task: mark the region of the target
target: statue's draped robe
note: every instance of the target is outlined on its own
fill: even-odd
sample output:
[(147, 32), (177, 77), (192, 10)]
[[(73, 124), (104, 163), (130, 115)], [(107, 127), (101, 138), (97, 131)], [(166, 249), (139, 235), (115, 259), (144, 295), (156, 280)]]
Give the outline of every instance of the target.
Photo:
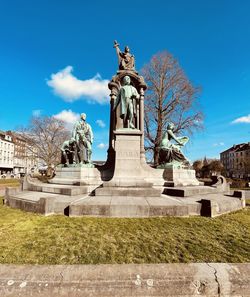
[[(172, 137), (167, 133), (165, 134), (167, 134), (162, 140), (159, 153), (159, 164), (166, 164), (178, 162), (179, 163), (183, 163), (187, 161), (186, 157), (185, 157), (180, 148), (181, 147), (178, 143), (176, 144), (171, 143), (170, 141)], [(178, 141), (184, 145), (188, 142), (189, 138), (184, 136), (185, 137), (178, 137)]]
[(119, 54), (120, 56), (120, 62), (119, 69), (124, 70), (133, 70), (134, 68), (135, 61), (134, 60), (134, 56), (129, 53), (121, 53)]

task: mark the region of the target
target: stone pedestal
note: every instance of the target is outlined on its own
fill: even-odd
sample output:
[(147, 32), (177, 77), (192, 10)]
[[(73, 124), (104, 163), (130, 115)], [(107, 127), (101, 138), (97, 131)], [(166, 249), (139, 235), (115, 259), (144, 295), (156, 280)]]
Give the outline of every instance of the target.
[(122, 129), (114, 131), (115, 139), (115, 164), (114, 175), (111, 181), (104, 183), (104, 186), (123, 186), (127, 187), (138, 186), (142, 185), (143, 186), (149, 185), (151, 184), (144, 181), (142, 171), (140, 159), (140, 141), (142, 132), (138, 130), (126, 129)]
[(48, 182), (55, 184), (76, 185), (98, 185), (102, 183), (101, 175), (100, 171), (96, 168), (82, 167), (58, 167), (56, 170), (56, 176)]
[(152, 188), (153, 183), (145, 180), (145, 172), (141, 165), (141, 159), (140, 150), (141, 138), (142, 132), (138, 130), (126, 129), (122, 129), (114, 131), (115, 138), (114, 145), (115, 151), (115, 155), (114, 174), (112, 180), (103, 183), (103, 187), (96, 190), (95, 192), (96, 196), (114, 196), (114, 192), (116, 196), (152, 196), (160, 196), (161, 190)]
[(196, 178), (195, 174), (195, 170), (182, 168), (179, 166), (175, 166), (177, 165), (170, 164), (165, 167), (164, 170), (163, 176), (165, 180), (174, 182), (174, 186), (193, 186), (200, 185), (199, 181)]

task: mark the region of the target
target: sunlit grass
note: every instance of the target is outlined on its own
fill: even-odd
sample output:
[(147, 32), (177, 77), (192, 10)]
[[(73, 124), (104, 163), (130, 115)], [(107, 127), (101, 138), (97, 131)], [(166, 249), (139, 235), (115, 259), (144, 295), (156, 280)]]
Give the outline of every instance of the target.
[(14, 186), (18, 186), (20, 184), (20, 180), (18, 179), (13, 179), (15, 178), (7, 179), (4, 178), (0, 179), (0, 187), (2, 187), (9, 186), (7, 187)]
[(250, 208), (230, 214), (211, 219), (202, 217), (180, 218), (169, 217), (161, 218), (128, 219), (106, 218), (71, 218), (61, 215), (46, 217), (17, 210), (1, 205), (0, 210), (0, 263), (61, 264), (137, 263), (220, 262), (250, 262)]

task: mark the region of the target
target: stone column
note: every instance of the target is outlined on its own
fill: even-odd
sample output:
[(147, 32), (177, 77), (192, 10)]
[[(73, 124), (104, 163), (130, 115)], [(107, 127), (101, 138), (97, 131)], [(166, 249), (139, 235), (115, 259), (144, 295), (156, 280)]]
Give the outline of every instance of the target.
[(144, 140), (144, 90), (141, 86), (140, 91), (140, 130), (142, 134), (141, 134), (140, 151), (140, 156), (142, 161), (146, 162), (145, 157)]
[(117, 94), (116, 88), (114, 87), (112, 87), (110, 95), (110, 118), (109, 137), (109, 147), (107, 153), (108, 154), (106, 163), (105, 167), (113, 167), (114, 161), (114, 153), (115, 155), (114, 148), (114, 132), (113, 132), (115, 128), (115, 114), (113, 110), (114, 104)]
[(114, 122), (115, 122), (113, 109), (114, 105), (114, 102), (116, 98), (116, 95), (113, 88), (110, 95), (110, 119), (109, 136), (109, 149), (113, 148), (112, 141), (114, 137), (113, 133), (114, 127)]

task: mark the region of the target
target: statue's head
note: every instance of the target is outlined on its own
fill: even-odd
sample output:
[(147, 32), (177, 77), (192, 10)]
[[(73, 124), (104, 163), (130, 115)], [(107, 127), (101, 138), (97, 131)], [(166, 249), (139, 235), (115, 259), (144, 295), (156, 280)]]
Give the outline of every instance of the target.
[(129, 76), (125, 76), (123, 79), (123, 84), (125, 85), (129, 85), (131, 82), (131, 80)]
[(130, 50), (128, 46), (125, 47), (125, 51), (126, 53), (130, 52)]
[(87, 120), (86, 119), (86, 114), (85, 113), (81, 113), (81, 116), (80, 116), (83, 121)]
[(72, 137), (69, 141), (70, 144), (74, 144), (75, 142), (75, 138)]
[(169, 122), (167, 128), (167, 130), (173, 130), (175, 127), (173, 123), (171, 122)]

